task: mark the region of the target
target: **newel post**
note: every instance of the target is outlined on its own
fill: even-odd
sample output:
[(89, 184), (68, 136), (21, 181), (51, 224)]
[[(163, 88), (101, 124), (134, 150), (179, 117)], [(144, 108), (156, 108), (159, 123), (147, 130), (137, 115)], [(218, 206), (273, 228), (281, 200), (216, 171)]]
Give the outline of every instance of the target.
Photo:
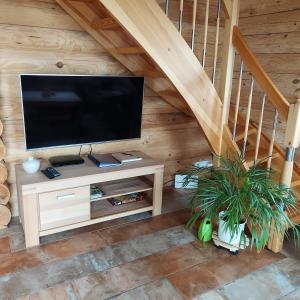
[(284, 165), (281, 179), (281, 183), (282, 183), (290, 187), (292, 178), (293, 171), (293, 167), (295, 152), (296, 148), (298, 148), (300, 144), (300, 89), (295, 91), (296, 102), (290, 105), (289, 113), (287, 123), (284, 144), (286, 148), (286, 152), (285, 161)]
[[(235, 53), (235, 49), (232, 42), (233, 38), (233, 28), (238, 25), (240, 2), (240, 0), (223, 0), (222, 2), (226, 17), (224, 30), (223, 41), (223, 52), (222, 59), (221, 76), (219, 81), (218, 92), (220, 98), (223, 103), (222, 122), (222, 126), (227, 125), (230, 105), (232, 86), (233, 73), (234, 69)], [(222, 132), (219, 143), (219, 154), (221, 154), (222, 150), (223, 132)]]
[[(296, 101), (290, 105), (286, 129), (284, 144), (286, 148), (285, 161), (283, 167), (281, 178), (281, 183), (289, 187), (291, 186), (293, 171), (295, 153), (300, 144), (300, 89), (296, 89), (295, 95)], [(281, 233), (273, 232), (271, 234), (268, 246), (269, 249), (276, 253), (281, 251), (284, 237)]]

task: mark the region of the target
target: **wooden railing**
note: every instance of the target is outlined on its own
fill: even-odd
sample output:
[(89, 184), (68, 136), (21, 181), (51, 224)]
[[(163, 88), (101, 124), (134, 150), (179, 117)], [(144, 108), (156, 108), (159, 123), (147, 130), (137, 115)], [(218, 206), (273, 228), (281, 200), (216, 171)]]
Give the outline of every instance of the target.
[[(281, 175), (280, 182), (290, 187), (293, 173), (295, 149), (299, 147), (300, 129), (300, 91), (297, 92), (297, 102), (291, 105), (282, 94), (267, 74), (255, 55), (250, 49), (238, 28), (239, 4), (240, 0), (218, 0), (215, 15), (215, 38), (213, 52), (207, 53), (209, 21), (211, 4), (210, 0), (206, 0), (205, 10), (203, 39), (201, 55), (195, 52), (195, 41), (197, 22), (197, 7), (200, 1), (193, 0), (191, 47), (206, 72), (207, 66), (207, 55), (212, 53), (213, 59), (211, 77), (211, 81), (217, 90), (223, 104), (222, 123), (224, 127), (220, 142), (219, 153), (223, 153), (223, 145), (229, 146), (228, 139), (232, 142), (230, 150), (237, 152), (245, 158), (247, 153), (247, 167), (258, 163), (262, 140), (265, 148), (267, 142), (268, 147), (265, 160), (266, 168), (272, 168), (274, 158), (281, 157), (284, 167), (280, 169)], [(245, 69), (251, 77), (245, 113), (241, 116), (240, 109)], [(276, 142), (279, 119), (287, 124), (285, 139), (286, 155)], [(273, 107), (273, 122), (270, 134), (266, 135), (263, 131), (263, 125), (266, 106)], [(225, 17), (222, 56), (222, 67), (217, 70), (217, 60), (218, 62), (221, 16), (221, 9)], [(254, 91), (259, 88), (261, 96), (260, 110), (257, 123), (251, 120), (253, 109)], [(237, 90), (234, 96), (232, 90), (235, 56), (240, 56), (241, 61), (238, 69)], [(280, 251), (283, 237), (273, 234), (268, 247), (275, 252)], [(184, 0), (180, 0), (179, 11), (178, 29), (181, 35), (183, 30)], [(249, 136), (255, 132), (256, 136), (251, 138), (251, 146), (255, 148), (251, 153), (251, 158), (248, 154)], [(243, 122), (242, 138), (237, 133), (237, 126), (241, 126)], [(165, 12), (168, 16), (169, 0), (165, 0)], [(229, 126), (229, 116), (233, 106), (234, 107)], [(216, 86), (216, 79), (219, 74), (219, 86)], [(298, 180), (300, 185), (300, 171)]]
[[(203, 68), (207, 68), (207, 58), (208, 38), (210, 11), (212, 6), (209, 0), (205, 0), (205, 16), (203, 24), (204, 29), (203, 36), (203, 46), (200, 53), (196, 53), (195, 45), (197, 28), (200, 24), (197, 23), (198, 4), (200, 3), (200, 0), (193, 0), (192, 16), (192, 20), (189, 22), (192, 26), (191, 39), (190, 46), (192, 50), (198, 58)], [(212, 70), (210, 76), (214, 86), (216, 82), (218, 56), (219, 52), (220, 34), (221, 14), (221, 10), (225, 5), (221, 5), (224, 1), (217, 0), (217, 5), (215, 15), (215, 37), (214, 46), (213, 61), (211, 66), (209, 66)], [(180, 34), (183, 34), (183, 29), (184, 25), (183, 22), (184, 8), (185, 0), (179, 0), (178, 23), (178, 30)], [(170, 0), (164, 0), (164, 10), (166, 15), (169, 16), (169, 10)]]
[(237, 52), (241, 57), (243, 62), (255, 80), (266, 94), (268, 98), (277, 110), (282, 118), (285, 120), (287, 120), (289, 109), (289, 103), (272, 81), (266, 73), (254, 54), (253, 53), (248, 46), (245, 40), (241, 34), (237, 26), (234, 26), (233, 31), (233, 38), (232, 42)]

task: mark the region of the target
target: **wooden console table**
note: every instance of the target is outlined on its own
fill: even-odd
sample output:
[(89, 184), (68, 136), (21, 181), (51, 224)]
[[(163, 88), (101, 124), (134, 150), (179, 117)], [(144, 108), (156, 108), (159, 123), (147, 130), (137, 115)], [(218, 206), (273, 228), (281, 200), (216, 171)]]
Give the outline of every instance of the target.
[[(19, 209), (20, 218), (25, 232), (26, 247), (39, 246), (39, 237), (80, 227), (127, 216), (148, 211), (152, 211), (153, 216), (161, 214), (164, 165), (142, 153), (136, 153), (144, 158), (140, 161), (127, 163), (120, 166), (112, 167), (98, 168), (86, 157), (84, 165), (70, 166), (56, 168), (62, 175), (49, 181), (41, 172), (31, 175), (25, 173), (21, 165), (16, 165), (16, 173)], [(146, 196), (143, 200), (114, 207), (107, 199), (137, 192), (144, 192)], [(90, 184), (99, 184), (105, 195), (97, 201), (90, 201)], [(50, 163), (43, 161), (41, 168), (47, 167)]]

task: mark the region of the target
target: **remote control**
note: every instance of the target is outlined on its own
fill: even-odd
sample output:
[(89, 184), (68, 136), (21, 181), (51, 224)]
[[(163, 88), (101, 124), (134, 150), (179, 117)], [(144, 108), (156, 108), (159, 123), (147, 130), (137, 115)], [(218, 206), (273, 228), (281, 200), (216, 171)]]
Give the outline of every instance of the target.
[(61, 175), (57, 170), (51, 167), (49, 167), (44, 170), (42, 170), (42, 173), (47, 177), (50, 179), (52, 179)]

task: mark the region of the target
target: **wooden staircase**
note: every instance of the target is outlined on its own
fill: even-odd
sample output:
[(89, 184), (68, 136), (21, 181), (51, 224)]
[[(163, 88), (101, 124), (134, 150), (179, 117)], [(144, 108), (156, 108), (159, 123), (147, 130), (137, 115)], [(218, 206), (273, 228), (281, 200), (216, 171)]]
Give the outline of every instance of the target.
[[(72, 17), (114, 57), (135, 75), (145, 77), (146, 84), (170, 104), (189, 115), (196, 118), (204, 133), (212, 151), (217, 154), (222, 154), (226, 151), (242, 154), (246, 161), (246, 169), (262, 159), (268, 168), (272, 167), (276, 172), (276, 180), (299, 189), (297, 193), (300, 200), (300, 168), (293, 163), (294, 151), (299, 145), (300, 109), (300, 103), (289, 104), (265, 72), (245, 42), (237, 27), (238, 17), (239, 0), (217, 0), (215, 40), (213, 55), (212, 77), (208, 75), (205, 62), (207, 54), (207, 45), (208, 29), (210, 20), (209, 15), (210, 1), (206, 0), (203, 49), (203, 53), (200, 59), (195, 55), (195, 38), (198, 0), (189, 0), (193, 3), (192, 14), (192, 37), (191, 46), (182, 38), (183, 0), (179, 0), (179, 19), (178, 30), (168, 16), (169, 0), (56, 0)], [(251, 108), (254, 82), (260, 87), (262, 95), (262, 107), (259, 123), (251, 122)], [(245, 68), (252, 76), (246, 113), (242, 115), (239, 111), (243, 76)], [(271, 137), (264, 133), (262, 129), (264, 106), (267, 101), (274, 109), (274, 124)], [(216, 70), (217, 66), (221, 18), (221, 9), (225, 16), (224, 25), (224, 37), (222, 49), (222, 67), (220, 71), (220, 85), (216, 87)], [(285, 145), (287, 149), (287, 155), (276, 142), (276, 127), (278, 120), (278, 114), (281, 120), (287, 122), (287, 131)], [(236, 95), (232, 95), (232, 85), (235, 55), (239, 55), (241, 59), (238, 87)], [(270, 242), (269, 246), (273, 251), (278, 252), (282, 243), (281, 238), (274, 236)], [(300, 215), (291, 215), (293, 221), (300, 224)], [(165, 2), (165, 12), (157, 3)], [(231, 97), (235, 98), (234, 107), (231, 103)]]
[(110, 53), (134, 74), (146, 77), (146, 84), (170, 104), (187, 113), (195, 116), (204, 132), (210, 146), (215, 153), (219, 152), (222, 130), (222, 103), (214, 86), (191, 49), (165, 14), (155, 0), (142, 1), (138, 0), (116, 0), (82, 1), (56, 0), (64, 9), (79, 22), (81, 26), (106, 48)]

